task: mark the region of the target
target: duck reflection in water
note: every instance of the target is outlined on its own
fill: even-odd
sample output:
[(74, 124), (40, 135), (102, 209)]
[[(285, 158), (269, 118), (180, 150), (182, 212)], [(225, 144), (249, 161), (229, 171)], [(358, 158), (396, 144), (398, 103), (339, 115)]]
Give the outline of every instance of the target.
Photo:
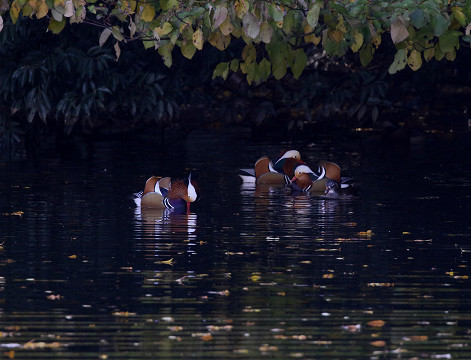
[(197, 215), (193, 213), (170, 211), (167, 209), (143, 208), (135, 208), (136, 238), (140, 238), (143, 241), (141, 245), (145, 248), (146, 256), (153, 260), (163, 252), (168, 252), (172, 253), (181, 252), (183, 244), (187, 253), (193, 253), (192, 245), (196, 243), (197, 235)]

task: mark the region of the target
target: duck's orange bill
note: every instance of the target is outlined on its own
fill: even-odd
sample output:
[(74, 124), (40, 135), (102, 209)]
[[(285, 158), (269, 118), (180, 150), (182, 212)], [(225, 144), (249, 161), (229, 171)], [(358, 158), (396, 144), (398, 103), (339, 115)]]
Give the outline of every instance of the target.
[(293, 182), (297, 179), (295, 175), (291, 180)]

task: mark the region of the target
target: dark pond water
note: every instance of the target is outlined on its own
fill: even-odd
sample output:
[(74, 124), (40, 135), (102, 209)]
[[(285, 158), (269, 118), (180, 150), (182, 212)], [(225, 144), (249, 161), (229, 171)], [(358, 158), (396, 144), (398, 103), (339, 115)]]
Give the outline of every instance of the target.
[[(470, 284), (471, 236), (471, 159), (469, 143), (429, 137), (412, 145), (406, 154), (382, 150), (369, 135), (341, 139), (322, 137), (305, 144), (269, 142), (256, 144), (227, 134), (198, 133), (183, 141), (171, 142), (163, 149), (152, 141), (96, 143), (91, 159), (75, 161), (43, 159), (39, 162), (3, 162), (0, 169), (0, 358), (69, 359), (464, 359), (471, 359), (471, 288)], [(330, 200), (293, 195), (289, 189), (254, 189), (242, 187), (236, 169), (249, 166), (262, 154), (274, 156), (283, 148), (299, 148), (305, 160), (332, 159), (359, 181), (359, 200)], [(128, 195), (139, 190), (150, 175), (184, 176), (190, 170), (198, 174), (202, 195), (189, 216), (136, 210)]]

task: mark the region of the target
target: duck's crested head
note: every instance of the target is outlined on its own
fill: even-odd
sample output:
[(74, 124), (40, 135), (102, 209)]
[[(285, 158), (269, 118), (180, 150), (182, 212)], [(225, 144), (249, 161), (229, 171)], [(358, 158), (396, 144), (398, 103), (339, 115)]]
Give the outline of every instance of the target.
[(283, 153), (279, 160), (289, 158), (298, 159), (296, 160), (301, 160), (301, 155), (299, 151), (295, 150), (288, 150)]
[(299, 164), (301, 165), (296, 166), (294, 170), (294, 176), (293, 180), (297, 178), (299, 179), (302, 175), (303, 174), (314, 174), (313, 170), (308, 166), (303, 164)]

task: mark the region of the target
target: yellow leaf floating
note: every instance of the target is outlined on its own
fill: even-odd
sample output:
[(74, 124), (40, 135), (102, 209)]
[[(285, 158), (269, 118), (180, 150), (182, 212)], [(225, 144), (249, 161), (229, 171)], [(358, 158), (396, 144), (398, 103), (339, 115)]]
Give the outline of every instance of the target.
[(370, 321), (366, 324), (372, 327), (383, 327), (385, 324), (386, 323), (382, 320), (374, 320)]
[(17, 212), (7, 213), (2, 213), (2, 215), (7, 216), (16, 216), (23, 217), (21, 216), (25, 213), (22, 211), (15, 211)]
[(157, 263), (171, 265), (173, 265), (173, 258), (171, 258), (171, 259), (163, 261), (159, 261), (155, 263)]
[(373, 346), (378, 347), (382, 347), (386, 346), (386, 342), (382, 340), (377, 340), (379, 341), (374, 341), (370, 343)]

